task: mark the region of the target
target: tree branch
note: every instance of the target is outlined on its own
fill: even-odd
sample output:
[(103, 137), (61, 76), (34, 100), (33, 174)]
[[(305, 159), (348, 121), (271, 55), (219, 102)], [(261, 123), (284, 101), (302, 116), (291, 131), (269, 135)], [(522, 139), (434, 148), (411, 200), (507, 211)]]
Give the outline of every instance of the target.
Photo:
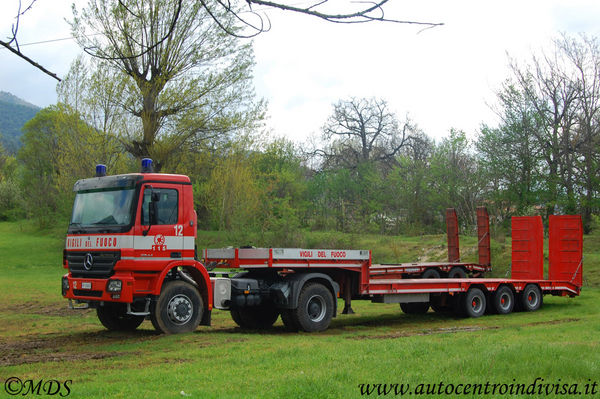
[(11, 44), (3, 41), (0, 41), (0, 45), (1, 45), (9, 50), (32, 65), (53, 78), (60, 82), (61, 80), (55, 73), (51, 72), (41, 65), (25, 55), (23, 53), (16, 49), (9, 45)]

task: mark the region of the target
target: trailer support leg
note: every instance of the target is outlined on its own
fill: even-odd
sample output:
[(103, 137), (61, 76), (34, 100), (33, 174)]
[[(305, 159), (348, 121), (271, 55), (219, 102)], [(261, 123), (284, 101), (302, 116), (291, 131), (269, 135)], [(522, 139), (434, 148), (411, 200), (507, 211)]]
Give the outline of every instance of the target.
[(355, 313), (352, 308), (351, 305), (351, 300), (352, 296), (351, 289), (351, 277), (346, 277), (343, 286), (343, 298), (345, 303), (344, 308), (342, 312), (342, 314), (353, 314)]
[(345, 304), (344, 308), (342, 312), (342, 314), (353, 314), (355, 313), (352, 308), (351, 305), (350, 300), (345, 300)]

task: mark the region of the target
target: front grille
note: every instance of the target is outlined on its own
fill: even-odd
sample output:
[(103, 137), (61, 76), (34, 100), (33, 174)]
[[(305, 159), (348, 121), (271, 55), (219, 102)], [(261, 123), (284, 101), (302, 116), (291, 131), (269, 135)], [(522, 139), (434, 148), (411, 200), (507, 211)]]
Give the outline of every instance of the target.
[[(121, 257), (120, 251), (92, 251), (88, 252), (82, 251), (67, 251), (67, 258), (69, 269), (73, 277), (96, 278), (108, 278), (114, 274), (113, 270), (116, 263)], [(85, 266), (84, 263), (88, 257), (88, 253), (91, 257), (91, 266), (88, 271)]]
[(74, 289), (72, 293), (76, 296), (91, 297), (102, 297), (103, 293), (102, 291), (88, 290), (80, 290)]

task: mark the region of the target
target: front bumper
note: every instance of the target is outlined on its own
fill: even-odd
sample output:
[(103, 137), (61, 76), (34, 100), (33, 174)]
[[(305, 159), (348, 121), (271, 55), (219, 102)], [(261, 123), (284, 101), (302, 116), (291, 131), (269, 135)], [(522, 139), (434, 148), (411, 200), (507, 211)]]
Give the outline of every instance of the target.
[[(117, 273), (111, 277), (106, 279), (79, 278), (75, 278), (66, 273), (63, 277), (62, 288), (62, 293), (64, 298), (82, 301), (95, 301), (118, 302), (129, 303), (133, 302), (134, 280), (130, 274), (121, 274)], [(107, 290), (110, 280), (121, 280), (121, 290), (116, 292), (110, 292)], [(65, 279), (68, 284), (68, 288), (66, 288)]]

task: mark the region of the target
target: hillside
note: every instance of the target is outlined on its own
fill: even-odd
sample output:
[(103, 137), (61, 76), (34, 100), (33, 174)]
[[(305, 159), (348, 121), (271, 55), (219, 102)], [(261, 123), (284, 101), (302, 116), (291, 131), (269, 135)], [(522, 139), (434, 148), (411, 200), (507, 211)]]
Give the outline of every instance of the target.
[(19, 138), (22, 134), (21, 129), (25, 123), (34, 117), (40, 108), (21, 99), (7, 92), (0, 91), (0, 141), (6, 150), (11, 153), (15, 153), (21, 145)]

